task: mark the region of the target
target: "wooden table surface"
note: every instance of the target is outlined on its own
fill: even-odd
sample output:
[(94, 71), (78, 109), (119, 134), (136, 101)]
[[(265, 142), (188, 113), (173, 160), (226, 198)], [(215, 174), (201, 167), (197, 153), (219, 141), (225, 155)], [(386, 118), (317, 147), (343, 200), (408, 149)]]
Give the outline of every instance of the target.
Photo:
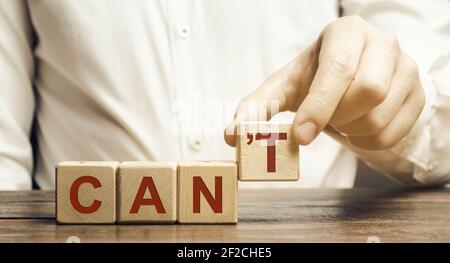
[(338, 190), (327, 189), (301, 190), (292, 189), (288, 190), (239, 190), (239, 223), (235, 225), (56, 225), (55, 220), (54, 193), (42, 191), (0, 192), (0, 242), (65, 242), (69, 236), (78, 236), (82, 242), (366, 242), (369, 236), (377, 236), (381, 242), (450, 242), (450, 189), (416, 190), (385, 190), (363, 189)]

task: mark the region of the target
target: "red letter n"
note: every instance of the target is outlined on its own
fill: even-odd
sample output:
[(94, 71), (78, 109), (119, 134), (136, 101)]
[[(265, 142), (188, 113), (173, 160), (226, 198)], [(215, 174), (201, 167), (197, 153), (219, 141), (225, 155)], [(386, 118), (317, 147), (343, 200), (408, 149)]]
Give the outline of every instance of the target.
[(211, 193), (208, 189), (203, 180), (200, 176), (193, 176), (193, 213), (200, 213), (200, 193), (202, 193), (208, 203), (214, 212), (215, 213), (222, 213), (222, 177), (218, 176), (215, 177), (215, 193), (214, 198)]

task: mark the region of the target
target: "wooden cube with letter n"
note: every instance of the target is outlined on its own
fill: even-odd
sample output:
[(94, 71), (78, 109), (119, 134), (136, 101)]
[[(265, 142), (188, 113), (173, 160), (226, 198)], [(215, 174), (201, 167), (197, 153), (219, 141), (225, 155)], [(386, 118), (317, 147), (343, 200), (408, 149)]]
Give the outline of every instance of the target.
[(182, 162), (178, 164), (178, 221), (181, 223), (237, 223), (237, 166), (235, 162), (220, 162), (212, 161), (210, 162)]
[(117, 178), (118, 194), (118, 222), (137, 223), (175, 223), (177, 214), (176, 210), (177, 178), (177, 169), (176, 162), (124, 162), (120, 164)]
[(294, 181), (299, 179), (299, 149), (297, 144), (291, 134), (291, 124), (264, 122), (240, 122), (237, 128), (237, 143), (236, 148), (239, 167), (239, 180), (246, 181)]
[(82, 224), (91, 223), (115, 223), (116, 217), (116, 184), (116, 172), (119, 162), (61, 162), (56, 167), (56, 215), (58, 223)]

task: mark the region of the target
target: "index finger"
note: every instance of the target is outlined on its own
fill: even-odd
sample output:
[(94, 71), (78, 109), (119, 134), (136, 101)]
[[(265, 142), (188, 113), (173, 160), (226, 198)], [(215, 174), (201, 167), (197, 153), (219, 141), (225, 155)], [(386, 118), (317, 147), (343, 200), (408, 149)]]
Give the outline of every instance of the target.
[(295, 116), (292, 131), (298, 143), (304, 145), (309, 144), (324, 128), (331, 118), (335, 110), (350, 84), (357, 70), (360, 57), (364, 48), (365, 42), (365, 38), (361, 28), (350, 29), (343, 26), (338, 26), (324, 31), (320, 38), (320, 52), (318, 60), (318, 67), (308, 93), (304, 100), (300, 105)]

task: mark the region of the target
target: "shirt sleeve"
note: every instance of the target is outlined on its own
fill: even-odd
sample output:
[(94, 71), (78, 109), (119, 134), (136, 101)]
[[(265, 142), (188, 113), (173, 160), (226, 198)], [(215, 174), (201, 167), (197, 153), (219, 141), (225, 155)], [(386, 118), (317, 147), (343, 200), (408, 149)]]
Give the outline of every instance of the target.
[[(446, 0), (423, 1), (419, 0), (342, 0), (341, 4), (343, 11), (343, 15), (359, 15), (375, 26), (396, 34), (402, 49), (415, 60), (419, 67), (420, 76), (426, 96), (426, 105), (419, 119), (409, 134), (397, 145), (388, 151), (368, 152), (356, 151), (359, 156), (368, 161), (370, 165), (403, 182), (412, 181), (429, 185), (450, 183), (450, 163), (448, 159), (450, 155), (450, 35), (450, 2)], [(411, 178), (404, 178), (407, 173)]]
[(34, 73), (34, 66), (31, 45), (31, 28), (27, 11), (26, 2), (21, 0), (14, 1), (6, 0), (0, 0), (0, 122), (0, 190), (18, 190), (31, 189), (31, 176), (33, 165), (32, 147), (29, 139), (29, 135), (33, 120), (35, 103), (32, 85), (32, 81)]

